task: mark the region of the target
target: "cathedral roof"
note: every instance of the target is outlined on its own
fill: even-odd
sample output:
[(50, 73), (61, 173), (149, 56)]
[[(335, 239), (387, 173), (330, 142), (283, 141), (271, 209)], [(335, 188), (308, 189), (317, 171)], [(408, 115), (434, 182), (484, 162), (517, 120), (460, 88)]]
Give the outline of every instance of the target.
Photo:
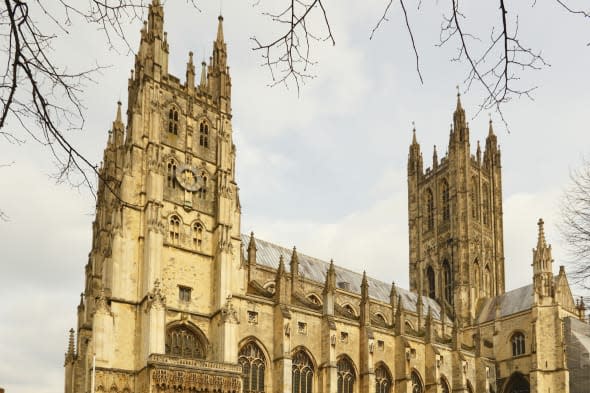
[[(256, 263), (277, 270), (281, 256), (287, 261), (291, 260), (292, 250), (260, 239), (256, 239)], [(329, 264), (328, 262), (298, 252), (299, 264), (299, 274), (306, 278), (324, 285)], [(361, 291), (362, 274), (357, 273), (339, 266), (335, 265), (336, 283), (338, 288), (360, 295)], [(369, 288), (369, 296), (375, 300), (386, 303), (390, 303), (390, 295), (392, 284), (381, 281), (371, 277), (367, 277)], [(400, 295), (404, 309), (411, 312), (417, 312), (417, 294), (402, 288), (396, 287), (397, 294)], [(423, 296), (423, 303), (422, 312), (425, 317), (430, 306), (433, 318), (440, 320), (441, 316), (441, 306), (434, 300)], [(242, 253), (247, 259), (247, 246), (249, 242), (250, 236), (242, 233)], [(288, 273), (290, 268), (287, 262), (284, 267)]]
[(495, 319), (496, 315), (496, 307), (499, 307), (499, 312), (501, 317), (521, 312), (532, 308), (533, 302), (533, 283), (504, 293), (502, 295), (491, 298), (485, 299), (484, 303), (477, 319), (477, 323), (483, 323)]

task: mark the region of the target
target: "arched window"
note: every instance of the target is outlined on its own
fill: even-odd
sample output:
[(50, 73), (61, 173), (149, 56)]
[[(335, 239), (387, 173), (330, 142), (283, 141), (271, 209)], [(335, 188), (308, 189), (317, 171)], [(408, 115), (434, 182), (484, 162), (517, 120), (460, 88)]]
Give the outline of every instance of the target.
[(488, 296), (493, 296), (492, 283), (492, 275), (490, 270), (489, 265), (486, 265), (484, 269), (483, 281), (484, 289), (485, 296), (490, 297)]
[(453, 304), (453, 284), (451, 268), (449, 262), (445, 259), (442, 265), (443, 274), (443, 278), (444, 298), (449, 304)]
[(423, 384), (421, 378), (417, 372), (416, 371), (412, 371), (411, 375), (412, 393), (424, 393), (424, 389)]
[(263, 352), (254, 342), (250, 342), (239, 351), (238, 358), (238, 363), (242, 366), (243, 388), (244, 393), (265, 393), (265, 358)]
[(190, 358), (203, 359), (205, 358), (205, 347), (195, 332), (185, 326), (178, 326), (168, 329), (166, 336), (165, 349), (166, 354)]
[(193, 248), (199, 250), (201, 249), (202, 243), (203, 231), (203, 227), (201, 223), (194, 223), (192, 228), (192, 232)]
[(392, 378), (390, 373), (386, 366), (382, 363), (375, 369), (375, 380), (376, 386), (375, 393), (390, 393), (392, 385)]
[(426, 272), (427, 281), (428, 287), (428, 297), (435, 299), (436, 295), (435, 290), (435, 274), (433, 268), (430, 266), (428, 266)]
[(201, 199), (206, 199), (207, 193), (207, 185), (208, 177), (206, 172), (205, 171), (201, 171), (200, 176), (202, 181), (201, 186), (197, 192), (198, 198)]
[(168, 132), (175, 135), (178, 135), (178, 131), (179, 117), (177, 109), (173, 108), (172, 107), (169, 111), (168, 122)]
[(175, 161), (174, 160), (170, 160), (167, 165), (167, 186), (170, 188), (176, 188), (176, 173), (177, 165)]
[(483, 188), (483, 224), (485, 225), (489, 225), (491, 221), (490, 218), (490, 202), (489, 191), (489, 187), (486, 183)]
[(199, 134), (199, 145), (205, 148), (209, 148), (209, 127), (207, 123), (203, 121), (203, 122), (200, 123)]
[(426, 192), (425, 200), (426, 214), (426, 227), (428, 231), (433, 229), (434, 227), (434, 200), (433, 195), (431, 189), (427, 189)]
[(384, 315), (380, 313), (376, 313), (375, 316), (382, 324), (387, 325), (387, 321)]
[(479, 208), (478, 185), (477, 180), (474, 176), (472, 179), (471, 186), (471, 194), (470, 192), (471, 200), (471, 213), (473, 219), (477, 221), (479, 221)]
[(314, 370), (312, 361), (307, 354), (303, 350), (299, 350), (292, 359), (292, 393), (313, 393), (313, 380)]
[(180, 226), (180, 220), (178, 216), (174, 215), (170, 217), (169, 224), (169, 239), (171, 243), (175, 244), (179, 244)]
[(450, 219), (450, 195), (449, 186), (446, 180), (443, 180), (441, 185), (442, 207), (442, 221), (447, 223)]
[(314, 304), (319, 305), (321, 305), (321, 301), (318, 296), (314, 294), (309, 294), (307, 298)]
[(343, 357), (338, 360), (337, 365), (337, 393), (353, 393), (355, 378), (356, 380), (354, 368), (350, 360), (346, 357)]
[(348, 304), (347, 304), (343, 306), (343, 310), (348, 314), (350, 314), (350, 316), (355, 317), (356, 315), (356, 314), (352, 306)]
[(441, 393), (450, 393), (451, 391), (449, 386), (447, 382), (444, 378), (441, 377), (440, 380), (441, 389)]
[(524, 334), (520, 332), (517, 332), (512, 335), (511, 341), (512, 345), (512, 352), (513, 356), (517, 356), (522, 355), (525, 353), (525, 338)]

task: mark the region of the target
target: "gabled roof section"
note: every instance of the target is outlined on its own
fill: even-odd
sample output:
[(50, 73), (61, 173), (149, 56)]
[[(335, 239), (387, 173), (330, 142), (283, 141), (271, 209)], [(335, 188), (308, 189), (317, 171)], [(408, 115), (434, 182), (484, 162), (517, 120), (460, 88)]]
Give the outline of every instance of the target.
[[(281, 255), (286, 262), (285, 267), (286, 271), (290, 273), (290, 267), (288, 262), (291, 258), (292, 250), (260, 239), (256, 239), (256, 263), (277, 270)], [(299, 265), (299, 275), (323, 285), (325, 281), (329, 263), (319, 259), (303, 254), (298, 251)], [(360, 295), (361, 291), (362, 274), (357, 273), (339, 266), (335, 266), (337, 287), (356, 294)], [(381, 302), (390, 303), (391, 284), (380, 281), (371, 277), (367, 277), (369, 286), (369, 297)], [(396, 286), (397, 293), (401, 296), (404, 310), (416, 313), (417, 294)], [(422, 311), (424, 316), (427, 316), (429, 306), (433, 317), (439, 321), (441, 317), (441, 306), (432, 298), (422, 297), (423, 303)], [(242, 233), (242, 252), (245, 259), (247, 259), (247, 246), (249, 242), (250, 236)], [(344, 289), (342, 283), (347, 283)], [(447, 322), (451, 321), (447, 318)]]
[(477, 323), (483, 323), (495, 319), (496, 313), (496, 307), (499, 307), (500, 316), (502, 317), (521, 312), (532, 308), (533, 302), (533, 285), (531, 284), (513, 290), (492, 298), (486, 299), (477, 318)]

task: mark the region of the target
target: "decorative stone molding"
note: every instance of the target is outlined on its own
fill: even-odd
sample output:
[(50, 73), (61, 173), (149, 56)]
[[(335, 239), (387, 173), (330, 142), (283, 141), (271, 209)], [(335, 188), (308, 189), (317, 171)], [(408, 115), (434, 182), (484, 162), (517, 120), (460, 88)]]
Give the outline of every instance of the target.
[(231, 296), (232, 295), (228, 296), (227, 300), (224, 306), (221, 310), (221, 318), (223, 323), (239, 324), (239, 320), (238, 318), (237, 311), (234, 307)]
[(166, 306), (165, 303), (166, 298), (161, 291), (159, 278), (154, 281), (154, 286), (151, 292), (150, 291), (147, 296), (147, 300), (146, 313), (152, 308), (159, 309), (165, 309)]

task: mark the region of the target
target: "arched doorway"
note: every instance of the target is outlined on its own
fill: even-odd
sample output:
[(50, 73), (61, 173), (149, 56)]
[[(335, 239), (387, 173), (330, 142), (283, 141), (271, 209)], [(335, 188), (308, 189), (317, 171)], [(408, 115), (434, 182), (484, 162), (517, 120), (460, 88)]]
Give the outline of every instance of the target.
[(503, 393), (530, 393), (530, 385), (527, 379), (520, 373), (514, 373), (510, 378)]

